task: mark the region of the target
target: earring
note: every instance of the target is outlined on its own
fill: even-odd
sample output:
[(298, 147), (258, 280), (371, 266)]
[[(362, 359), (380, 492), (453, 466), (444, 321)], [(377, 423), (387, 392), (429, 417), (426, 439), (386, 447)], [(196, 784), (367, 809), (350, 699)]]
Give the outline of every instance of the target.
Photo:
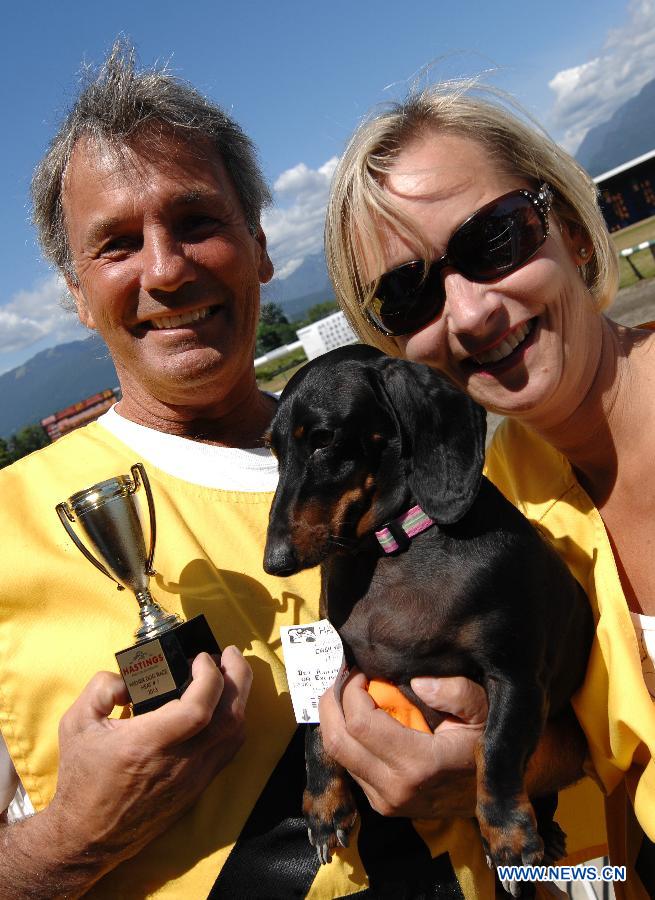
[(579, 252), (579, 256), (583, 259), (587, 258), (588, 252), (588, 251), (586, 247), (581, 247), (578, 252)]

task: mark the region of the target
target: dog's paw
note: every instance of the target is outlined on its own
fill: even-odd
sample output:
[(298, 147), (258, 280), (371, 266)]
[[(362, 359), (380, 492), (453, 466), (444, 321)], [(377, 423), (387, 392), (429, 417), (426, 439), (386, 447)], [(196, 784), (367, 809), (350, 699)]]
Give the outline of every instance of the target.
[[(488, 803), (478, 806), (477, 814), (486, 855), (496, 869), (500, 866), (524, 866), (537, 865), (542, 861), (544, 853), (544, 844), (537, 830), (534, 812), (530, 802), (526, 799), (511, 806)], [(526, 896), (525, 885), (518, 881), (502, 880), (503, 888), (514, 897)]]
[(536, 885), (532, 882), (521, 882), (514, 880), (505, 880), (501, 882), (503, 890), (508, 894), (515, 898), (521, 898), (521, 900), (530, 900), (536, 896)]
[(305, 790), (303, 797), (303, 812), (308, 828), (309, 842), (315, 847), (320, 864), (328, 864), (331, 860), (332, 854), (338, 846), (347, 847), (349, 843), (349, 837), (357, 818), (357, 809), (350, 789), (344, 780), (334, 778), (321, 794), (317, 795)]
[(553, 865), (559, 860), (566, 856), (566, 834), (556, 821), (552, 820), (545, 825), (540, 823), (540, 831), (544, 844), (544, 849), (543, 862), (547, 865)]

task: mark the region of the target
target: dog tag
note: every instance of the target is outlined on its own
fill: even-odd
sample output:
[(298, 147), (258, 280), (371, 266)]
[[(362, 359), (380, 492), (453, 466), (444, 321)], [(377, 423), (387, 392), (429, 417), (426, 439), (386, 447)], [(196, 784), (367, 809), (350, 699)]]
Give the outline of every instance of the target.
[(293, 626), (281, 626), (281, 639), (288, 684), (295, 716), (298, 723), (318, 723), (318, 702), (323, 693), (333, 684), (341, 668), (343, 657), (342, 644), (338, 633), (326, 619), (311, 623)]

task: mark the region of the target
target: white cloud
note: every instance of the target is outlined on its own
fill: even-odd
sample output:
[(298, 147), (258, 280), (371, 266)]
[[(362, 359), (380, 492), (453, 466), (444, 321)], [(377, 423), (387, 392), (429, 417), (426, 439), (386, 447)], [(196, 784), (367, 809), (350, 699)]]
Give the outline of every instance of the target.
[(632, 97), (649, 81), (655, 77), (655, 0), (631, 0), (628, 6), (628, 21), (622, 26), (609, 32), (600, 54), (593, 59), (580, 65), (558, 72), (548, 84), (557, 96), (550, 115), (551, 129), (566, 149), (574, 153), (589, 129), (608, 120), (619, 106)]
[(303, 262), (303, 257), (291, 259), (284, 264), (275, 266), (275, 278), (282, 280), (287, 278), (301, 266)]
[(322, 251), (325, 211), (331, 179), (338, 161), (336, 156), (317, 169), (310, 169), (302, 162), (282, 173), (273, 185), (277, 206), (264, 214), (263, 227), (268, 239), (268, 248), (276, 269), (276, 278), (283, 279), (287, 277), (301, 265), (306, 256)]
[(38, 284), (31, 290), (21, 290), (12, 297), (9, 302), (0, 308), (0, 353), (9, 353), (24, 350), (48, 337), (48, 346), (88, 336), (88, 331), (81, 326), (75, 313), (64, 310), (59, 303), (65, 292), (64, 283), (58, 275), (52, 275)]

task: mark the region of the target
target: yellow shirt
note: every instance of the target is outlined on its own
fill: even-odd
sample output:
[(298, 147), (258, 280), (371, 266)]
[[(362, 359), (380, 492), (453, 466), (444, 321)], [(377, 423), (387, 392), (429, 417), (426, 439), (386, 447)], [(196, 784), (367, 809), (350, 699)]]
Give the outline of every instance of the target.
[[(598, 624), (584, 683), (574, 699), (575, 710), (587, 737), (593, 768), (607, 795), (607, 824), (611, 863), (633, 865), (641, 834), (623, 800), (627, 791), (639, 824), (652, 841), (655, 837), (655, 707), (644, 682), (637, 640), (608, 537), (601, 516), (577, 481), (568, 460), (533, 432), (508, 419), (498, 428), (487, 456), (487, 475), (511, 501), (548, 536), (586, 592)], [(647, 897), (634, 873), (624, 888), (616, 884), (617, 896)]]
[[(193, 808), (135, 857), (117, 867), (97, 884), (88, 896), (125, 900), (148, 897), (182, 900), (207, 897), (216, 881), (215, 897), (234, 897), (235, 885), (248, 897), (285, 898), (292, 895), (284, 874), (291, 876), (295, 897), (332, 898), (354, 894), (370, 886), (359, 854), (366, 858), (369, 872), (406, 883), (421, 866), (438, 883), (455, 882), (455, 869), (466, 898), (493, 898), (493, 884), (472, 819), (427, 823), (419, 836), (407, 820), (383, 820), (365, 808), (361, 813), (374, 838), (353, 839), (348, 850), (339, 851), (330, 865), (319, 867), (300, 815), (304, 768), (290, 702), (280, 649), (279, 627), (317, 619), (319, 576), (316, 569), (285, 580), (266, 575), (262, 568), (263, 545), (272, 493), (228, 491), (200, 486), (169, 475), (145, 459), (156, 508), (158, 538), (154, 561), (158, 575), (150, 581), (152, 593), (167, 609), (188, 618), (204, 612), (221, 646), (238, 645), (252, 666), (255, 675), (248, 705), (246, 742), (230, 765), (209, 785)], [(129, 470), (139, 459), (135, 452), (96, 422), (0, 472), (0, 519), (2, 574), (0, 613), (0, 728), (18, 773), (37, 811), (49, 804), (55, 790), (58, 761), (57, 727), (60, 718), (97, 670), (117, 671), (114, 653), (130, 645), (138, 622), (136, 601), (129, 591), (120, 592), (78, 552), (55, 515), (55, 505), (76, 491)], [(280, 804), (290, 802), (294, 816), (277, 847), (261, 846)], [(251, 862), (224, 865), (240, 835), (253, 840)], [(296, 758), (297, 794), (288, 800), (290, 771), (283, 766), (293, 744)], [(282, 791), (269, 810), (266, 805), (282, 782)], [(260, 863), (274, 850), (274, 858), (268, 869)]]

